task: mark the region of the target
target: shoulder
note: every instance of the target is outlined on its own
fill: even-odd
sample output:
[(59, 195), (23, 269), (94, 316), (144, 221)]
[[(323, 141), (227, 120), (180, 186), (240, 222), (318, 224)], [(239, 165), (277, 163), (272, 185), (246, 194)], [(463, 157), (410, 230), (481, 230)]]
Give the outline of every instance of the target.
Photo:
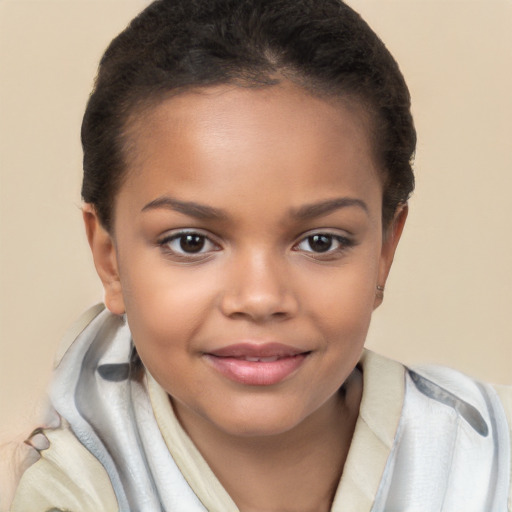
[[(25, 465), (11, 505), (11, 512), (41, 512), (50, 510), (72, 512), (109, 512), (118, 510), (117, 500), (109, 477), (103, 465), (75, 434), (67, 421), (55, 405), (53, 396), (47, 412), (45, 427), (36, 429), (25, 443), (29, 449), (26, 458), (30, 462)], [(83, 358), (83, 354), (87, 352), (89, 340), (78, 342), (82, 334), (100, 315), (104, 308), (100, 305), (90, 309), (81, 316), (69, 330), (62, 342), (55, 360), (54, 382), (51, 394), (63, 396), (72, 389), (73, 379), (77, 379)], [(69, 375), (55, 388), (55, 374), (65, 370)], [(67, 358), (71, 361), (62, 364), (63, 358)]]
[(487, 430), (500, 430), (508, 436), (502, 436), (509, 440), (512, 422), (512, 386), (499, 386), (481, 382), (453, 369), (433, 365), (429, 366), (410, 367), (406, 369), (407, 378), (410, 382), (410, 387), (415, 393), (419, 393), (432, 400), (453, 409), (456, 413), (476, 430), (481, 433)]
[[(510, 438), (512, 441), (512, 386), (495, 385), (494, 387), (504, 409), (504, 411), (508, 421), (508, 429)], [(512, 453), (511, 456), (511, 463), (510, 472), (511, 478), (510, 491), (508, 505), (508, 509), (512, 512)]]
[[(494, 386), (474, 379), (455, 370), (438, 366), (423, 366), (415, 368), (407, 368), (407, 378), (410, 401), (418, 406), (411, 409), (416, 412), (423, 410), (426, 416), (432, 418), (429, 424), (432, 431), (439, 426), (439, 433), (448, 438), (453, 434), (450, 446), (451, 461), (458, 460), (462, 462), (456, 472), (467, 475), (463, 479), (468, 482), (470, 478), (466, 472), (467, 468), (472, 467), (471, 475), (476, 467), (483, 471), (484, 467), (489, 466), (489, 489), (494, 488), (493, 493), (495, 500), (500, 493), (503, 497), (502, 503), (508, 500), (507, 509), (512, 511), (512, 472), (511, 468), (512, 454), (512, 386)], [(478, 480), (481, 484), (486, 477), (483, 473)], [(442, 444), (438, 438), (435, 443), (436, 448)]]
[(72, 512), (110, 512), (118, 510), (116, 498), (106, 471), (100, 463), (76, 438), (65, 423), (57, 428), (37, 430), (27, 442), (32, 445), (32, 449), (40, 457), (23, 473), (11, 507), (11, 512), (40, 512), (50, 510)]

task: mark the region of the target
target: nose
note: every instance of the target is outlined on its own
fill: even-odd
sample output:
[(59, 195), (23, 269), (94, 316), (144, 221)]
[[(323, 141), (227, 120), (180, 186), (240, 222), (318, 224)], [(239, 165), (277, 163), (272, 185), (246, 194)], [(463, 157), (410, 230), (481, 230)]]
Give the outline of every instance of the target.
[(284, 258), (274, 257), (260, 253), (247, 254), (231, 262), (225, 282), (224, 292), (221, 301), (221, 309), (223, 314), (231, 318), (242, 318), (260, 323), (269, 321), (282, 320), (295, 316), (298, 310), (298, 303)]

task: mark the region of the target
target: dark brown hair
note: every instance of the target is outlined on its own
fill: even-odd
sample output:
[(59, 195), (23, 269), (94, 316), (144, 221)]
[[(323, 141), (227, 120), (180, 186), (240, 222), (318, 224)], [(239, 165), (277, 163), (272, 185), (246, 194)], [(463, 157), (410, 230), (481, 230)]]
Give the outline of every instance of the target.
[(397, 64), (380, 39), (356, 12), (339, 0), (157, 0), (138, 15), (123, 32), (112, 41), (101, 60), (95, 86), (88, 103), (82, 125), (82, 142), (84, 154), (83, 200), (94, 205), (104, 227), (111, 231), (115, 197), (122, 183), (127, 165), (126, 134), (128, 121), (133, 115), (170, 95), (192, 88), (231, 83), (246, 87), (262, 87), (274, 85), (283, 77), (301, 85), (311, 93), (352, 99), (360, 103), (370, 115), (375, 152), (383, 174), (383, 225), (387, 225), (399, 205), (407, 200), (415, 185), (411, 164), (415, 148), (416, 136), (410, 109), (409, 92)]

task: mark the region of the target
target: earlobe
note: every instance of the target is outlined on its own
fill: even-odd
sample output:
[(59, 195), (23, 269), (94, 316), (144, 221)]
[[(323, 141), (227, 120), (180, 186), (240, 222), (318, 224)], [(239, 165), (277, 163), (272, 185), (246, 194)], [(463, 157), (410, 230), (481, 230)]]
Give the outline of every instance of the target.
[(379, 268), (379, 272), (374, 304), (374, 310), (382, 303), (384, 295), (384, 289), (398, 243), (402, 234), (408, 213), (408, 206), (405, 202), (397, 208), (393, 219), (386, 231), (383, 240)]
[(93, 205), (87, 203), (83, 205), (82, 211), (87, 238), (91, 249), (96, 270), (103, 284), (105, 296), (105, 305), (112, 313), (120, 315), (124, 314), (125, 310), (121, 284), (119, 274), (116, 250), (113, 238), (102, 225), (98, 217)]

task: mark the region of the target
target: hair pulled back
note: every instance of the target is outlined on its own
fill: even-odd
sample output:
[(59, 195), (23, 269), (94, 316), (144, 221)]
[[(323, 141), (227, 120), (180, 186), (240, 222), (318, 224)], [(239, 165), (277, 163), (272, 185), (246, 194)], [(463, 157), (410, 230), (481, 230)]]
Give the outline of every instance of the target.
[(101, 60), (94, 88), (87, 105), (81, 131), (84, 155), (83, 200), (94, 205), (101, 222), (108, 231), (112, 229), (115, 198), (125, 176), (127, 165), (126, 137), (129, 118), (173, 94), (193, 88), (232, 83), (247, 87), (261, 87), (275, 85), (283, 77), (302, 86), (312, 94), (354, 98), (370, 113), (375, 154), (384, 176), (383, 223), (387, 226), (399, 205), (407, 200), (414, 187), (411, 163), (415, 148), (416, 136), (410, 109), (409, 92), (397, 64), (382, 42), (359, 15), (339, 0), (157, 0), (140, 13), (110, 44)]

